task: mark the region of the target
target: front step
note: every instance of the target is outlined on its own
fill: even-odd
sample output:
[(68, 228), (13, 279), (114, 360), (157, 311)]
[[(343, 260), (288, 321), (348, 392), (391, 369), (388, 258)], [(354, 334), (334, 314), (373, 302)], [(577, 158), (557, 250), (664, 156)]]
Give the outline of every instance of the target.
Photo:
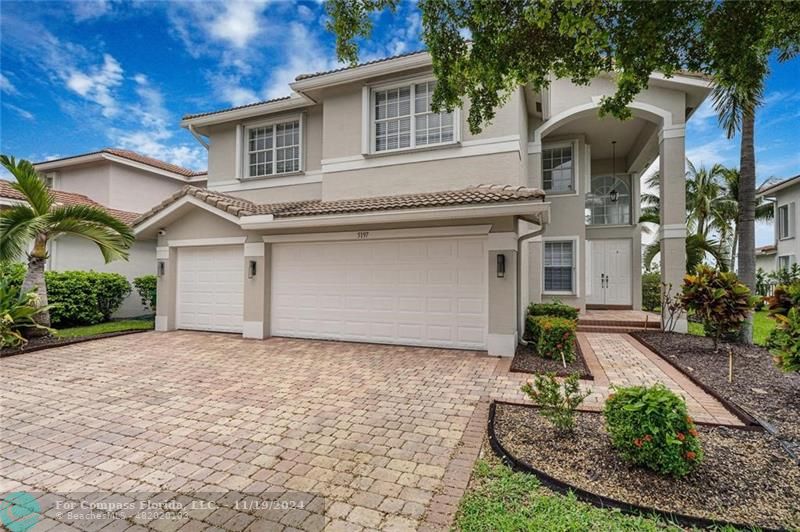
[(583, 325), (579, 323), (577, 328), (577, 332), (606, 333), (613, 333), (620, 334), (648, 330), (652, 331), (655, 330), (659, 330), (659, 328), (655, 328), (648, 326), (646, 329), (643, 322), (640, 326), (622, 325), (618, 326), (608, 325), (601, 325), (587, 324)]

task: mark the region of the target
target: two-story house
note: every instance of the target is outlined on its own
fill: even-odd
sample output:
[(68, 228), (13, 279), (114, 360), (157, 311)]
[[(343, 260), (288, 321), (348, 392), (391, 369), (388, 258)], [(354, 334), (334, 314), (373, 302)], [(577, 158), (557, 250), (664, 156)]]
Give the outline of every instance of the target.
[(800, 241), (798, 237), (800, 233), (800, 223), (797, 216), (798, 205), (800, 205), (800, 175), (776, 182), (767, 184), (758, 191), (758, 195), (771, 200), (774, 204), (775, 251), (772, 257), (774, 261), (771, 270), (778, 270), (787, 269), (797, 262), (800, 255)]
[(523, 310), (530, 301), (558, 299), (581, 308), (640, 308), (641, 240), (638, 218), (640, 174), (660, 156), (662, 211), (662, 277), (677, 286), (684, 272), (685, 234), (684, 124), (710, 91), (709, 81), (692, 75), (652, 76), (649, 87), (631, 105), (633, 118), (625, 122), (597, 116), (601, 97), (615, 91), (611, 77), (600, 77), (587, 87), (556, 79), (540, 93), (525, 85), (516, 90), (480, 134), (472, 134), (466, 124), (468, 105), (449, 113), (431, 111), (434, 82), (429, 53), (417, 52), (346, 68), (298, 76), (289, 97), (184, 117), (182, 125), (209, 146), (208, 190), (187, 188), (144, 215), (134, 228), (142, 238), (158, 238), (159, 303), (156, 328), (236, 332), (252, 338), (282, 336), (487, 350), (493, 355), (512, 355), (524, 326)]
[[(141, 214), (188, 184), (201, 187), (205, 186), (205, 172), (197, 172), (128, 150), (107, 148), (99, 151), (36, 163), (34, 167), (53, 190), (56, 202), (64, 204), (78, 204), (102, 207), (124, 222), (130, 224)], [(131, 280), (138, 276), (155, 273), (156, 238), (137, 240), (130, 249), (128, 261), (116, 261), (106, 264), (96, 245), (84, 238), (62, 236), (50, 243), (47, 269), (55, 271), (88, 270), (119, 273)], [(140, 296), (134, 290), (114, 316), (121, 317), (138, 316), (148, 312), (142, 306)], [(20, 200), (19, 193), (0, 183), (0, 203), (12, 203)]]

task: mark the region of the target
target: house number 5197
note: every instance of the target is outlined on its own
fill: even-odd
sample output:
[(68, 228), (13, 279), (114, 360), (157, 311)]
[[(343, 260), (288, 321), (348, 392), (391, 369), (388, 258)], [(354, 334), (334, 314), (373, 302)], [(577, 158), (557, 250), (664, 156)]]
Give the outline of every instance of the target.
[(357, 232), (357, 239), (361, 240), (363, 239), (367, 239), (369, 235), (369, 232), (367, 231), (359, 231), (361, 232)]

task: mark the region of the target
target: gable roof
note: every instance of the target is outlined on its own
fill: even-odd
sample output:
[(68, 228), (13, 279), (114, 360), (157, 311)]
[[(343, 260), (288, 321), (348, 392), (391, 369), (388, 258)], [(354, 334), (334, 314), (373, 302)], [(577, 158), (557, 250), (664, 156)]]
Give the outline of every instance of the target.
[(757, 193), (761, 196), (776, 192), (783, 189), (787, 188), (796, 184), (800, 184), (800, 173), (798, 175), (781, 180), (775, 181), (770, 179), (766, 182), (758, 189)]
[[(51, 190), (56, 203), (60, 205), (85, 205), (100, 208), (104, 210), (119, 220), (128, 225), (132, 225), (135, 220), (140, 217), (139, 213), (108, 208), (82, 194), (73, 193), (55, 190)], [(18, 191), (12, 187), (10, 181), (0, 179), (0, 199), (7, 199), (16, 202), (26, 202), (25, 197)]]
[(261, 105), (277, 102), (288, 100), (292, 97), (290, 95), (280, 97), (246, 104), (217, 110), (192, 114), (187, 114), (183, 116), (182, 120), (186, 120), (228, 112), (243, 109), (245, 109)]
[(294, 218), (307, 216), (330, 215), (400, 210), (405, 209), (443, 207), (463, 205), (487, 205), (491, 204), (545, 199), (545, 193), (539, 189), (501, 185), (480, 185), (463, 189), (438, 192), (372, 197), (329, 201), (315, 200), (266, 204), (261, 204), (225, 194), (191, 186), (185, 187), (142, 215), (133, 225), (138, 225), (154, 216), (185, 196), (192, 196), (215, 208), (238, 217), (261, 215), (271, 215), (276, 219)]
[(421, 49), (413, 51), (382, 58), (380, 58), (351, 65), (347, 65), (339, 68), (311, 73), (307, 73), (296, 76), (295, 81), (299, 81), (312, 78), (362, 67), (381, 63), (401, 58), (427, 53), (427, 49)]
[(163, 170), (187, 178), (199, 177), (207, 174), (207, 171), (196, 171), (135, 152), (135, 151), (111, 147), (107, 147), (97, 151), (74, 155), (56, 159), (34, 163), (34, 167), (59, 167), (57, 163), (74, 164), (85, 161), (74, 161), (77, 159), (86, 158), (90, 159), (101, 158), (104, 154), (113, 156), (137, 163), (143, 164), (159, 170)]

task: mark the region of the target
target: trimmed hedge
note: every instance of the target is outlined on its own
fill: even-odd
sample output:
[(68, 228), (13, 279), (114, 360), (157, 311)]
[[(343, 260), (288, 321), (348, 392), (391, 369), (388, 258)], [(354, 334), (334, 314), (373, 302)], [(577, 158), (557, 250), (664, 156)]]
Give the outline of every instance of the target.
[(559, 317), (571, 320), (577, 320), (578, 316), (578, 309), (574, 307), (556, 302), (551, 303), (531, 303), (528, 308), (528, 316), (550, 316)]
[(562, 356), (568, 363), (576, 358), (576, 320), (555, 316), (529, 316), (527, 322), (528, 332), (531, 339), (530, 343), (540, 357), (560, 360)]
[(661, 276), (660, 272), (647, 272), (642, 274), (641, 283), (642, 281), (642, 309), (648, 311), (654, 311), (661, 307)]
[(137, 291), (141, 299), (142, 305), (146, 308), (152, 311), (156, 311), (157, 303), (157, 279), (156, 275), (145, 275), (143, 276), (137, 277), (133, 280), (133, 284)]
[(59, 327), (96, 324), (108, 321), (131, 291), (130, 284), (124, 276), (114, 273), (103, 273), (91, 271), (72, 271), (68, 272), (45, 272), (49, 304), (53, 305), (50, 311), (52, 326)]

